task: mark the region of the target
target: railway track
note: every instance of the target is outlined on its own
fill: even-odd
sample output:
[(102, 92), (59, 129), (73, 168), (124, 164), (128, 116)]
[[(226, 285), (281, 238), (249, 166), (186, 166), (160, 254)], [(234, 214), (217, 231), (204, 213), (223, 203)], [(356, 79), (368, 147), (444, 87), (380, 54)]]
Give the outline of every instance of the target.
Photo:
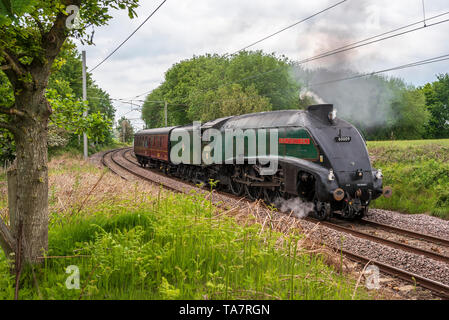
[(447, 247), (449, 247), (449, 239), (440, 238), (430, 235), (426, 234), (405, 229), (398, 228), (393, 226), (380, 223), (363, 219), (359, 221), (360, 224), (373, 227), (403, 235), (411, 237), (420, 240), (426, 241)]
[[(120, 176), (124, 179), (130, 180), (130, 175), (144, 180), (163, 185), (167, 189), (177, 192), (186, 192), (189, 188), (181, 185), (189, 185), (184, 181), (177, 178), (167, 176), (153, 170), (141, 168), (134, 156), (133, 157), (131, 148), (125, 148), (108, 151), (103, 156), (102, 163), (112, 171)], [(364, 264), (370, 263), (379, 267), (380, 271), (414, 284), (418, 284), (445, 299), (449, 299), (449, 286), (445, 284), (397, 267), (374, 260), (338, 247), (333, 247), (351, 260)], [(442, 254), (375, 235), (345, 226), (338, 222), (320, 221), (310, 218), (306, 218), (307, 221), (324, 226), (337, 231), (353, 235), (355, 237), (368, 240), (393, 248), (403, 251), (423, 256), (427, 258), (442, 262), (449, 265), (449, 257)], [(407, 230), (400, 229), (393, 226), (381, 224), (366, 220), (360, 220), (360, 225), (368, 226), (376, 229), (399, 234), (421, 241), (426, 241), (436, 245), (449, 247), (449, 240), (440, 238), (434, 236)], [(233, 199), (234, 203), (242, 200), (232, 195), (219, 193), (223, 198)], [(179, 182), (174, 185), (166, 182), (173, 179)], [(197, 188), (197, 187), (190, 185), (190, 189)]]
[[(312, 221), (316, 223), (320, 222), (322, 225), (327, 226), (336, 230), (351, 234), (355, 236), (369, 240), (389, 246), (398, 249), (416, 254), (422, 255), (435, 260), (441, 261), (445, 263), (449, 264), (449, 257), (440, 253), (424, 249), (414, 246), (392, 240), (382, 237), (374, 235), (355, 229), (341, 225), (337, 222), (319, 221), (315, 219), (307, 217), (306, 220)], [(419, 238), (421, 234), (408, 231), (410, 236), (415, 238)], [(435, 243), (441, 243), (443, 239), (432, 237), (430, 239), (435, 239)], [(384, 229), (390, 230), (390, 226), (388, 226)], [(375, 226), (380, 227), (376, 223)], [(358, 221), (353, 223), (358, 224)], [(365, 224), (362, 221), (361, 224)]]

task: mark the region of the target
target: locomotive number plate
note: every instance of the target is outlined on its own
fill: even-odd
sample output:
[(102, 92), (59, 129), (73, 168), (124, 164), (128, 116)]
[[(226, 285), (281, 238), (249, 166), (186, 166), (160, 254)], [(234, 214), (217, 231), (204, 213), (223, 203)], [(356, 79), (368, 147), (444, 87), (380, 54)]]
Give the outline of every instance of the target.
[(349, 142), (351, 141), (351, 137), (349, 136), (338, 136), (340, 137), (335, 137), (335, 141), (338, 142)]

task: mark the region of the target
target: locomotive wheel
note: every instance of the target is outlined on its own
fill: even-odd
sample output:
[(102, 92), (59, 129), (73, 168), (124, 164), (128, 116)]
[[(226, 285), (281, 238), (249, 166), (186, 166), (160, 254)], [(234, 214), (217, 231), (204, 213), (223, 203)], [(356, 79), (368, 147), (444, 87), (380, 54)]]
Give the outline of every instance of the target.
[(195, 182), (194, 179), (194, 168), (190, 167), (188, 167), (187, 170), (187, 181), (194, 183)]
[(280, 192), (279, 192), (278, 188), (276, 188), (273, 190), (270, 188), (264, 188), (263, 192), (264, 194), (264, 199), (267, 205), (275, 205), (275, 203), (278, 199), (282, 197)]
[(348, 205), (341, 211), (341, 216), (345, 219), (351, 220), (355, 218), (355, 213), (353, 207)]
[(245, 188), (245, 192), (247, 196), (250, 200), (256, 200), (262, 197), (263, 191), (261, 187), (253, 187), (246, 185), (243, 187)]
[(230, 182), (229, 188), (232, 194), (236, 195), (237, 196), (242, 196), (244, 191), (244, 188), (242, 184), (237, 182), (233, 181), (233, 179), (231, 179), (231, 184)]
[(368, 207), (366, 206), (364, 207), (362, 207), (362, 209), (358, 211), (355, 217), (356, 219), (360, 219), (364, 217), (368, 211)]
[(328, 219), (331, 215), (331, 207), (329, 203), (319, 201), (315, 199), (314, 202), (314, 215), (318, 220), (323, 221)]
[[(263, 195), (263, 188), (261, 187), (256, 187), (245, 184), (244, 187), (246, 195), (250, 200), (256, 200), (262, 197)], [(248, 166), (247, 169), (248, 176), (252, 176), (256, 177), (257, 175), (256, 171), (255, 171), (254, 167), (250, 166)]]

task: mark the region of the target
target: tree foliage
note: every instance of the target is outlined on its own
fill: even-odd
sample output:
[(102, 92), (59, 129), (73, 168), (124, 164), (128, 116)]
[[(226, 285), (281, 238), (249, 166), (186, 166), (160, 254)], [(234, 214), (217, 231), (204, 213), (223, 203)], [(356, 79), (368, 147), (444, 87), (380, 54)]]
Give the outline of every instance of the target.
[(116, 128), (119, 133), (119, 138), (121, 142), (129, 143), (133, 141), (134, 137), (134, 130), (130, 122), (127, 118), (123, 116), (122, 118), (118, 120), (118, 124), (117, 128)]
[(168, 125), (174, 125), (185, 124), (195, 120), (207, 121), (222, 116), (240, 114), (263, 111), (300, 108), (301, 104), (299, 97), (300, 85), (291, 77), (289, 61), (284, 57), (277, 57), (273, 54), (266, 54), (261, 51), (251, 52), (242, 51), (237, 55), (229, 57), (209, 54), (201, 56), (195, 56), (191, 59), (182, 61), (172, 66), (165, 74), (165, 81), (148, 96), (143, 106), (142, 116), (148, 127), (164, 126), (164, 101), (168, 101)]
[[(46, 95), (53, 111), (49, 124), (49, 136), (48, 147), (53, 148), (65, 147), (70, 143), (76, 145), (78, 141), (78, 136), (86, 132), (89, 139), (98, 142), (110, 142), (113, 136), (112, 123), (115, 113), (114, 109), (107, 93), (97, 86), (92, 79), (90, 73), (87, 73), (87, 80), (88, 104), (82, 103), (82, 60), (74, 45), (68, 40), (64, 45), (61, 52), (52, 67), (53, 72), (50, 76)], [(10, 161), (15, 158), (15, 145), (12, 134), (3, 129), (0, 134), (0, 164), (6, 160)], [(5, 74), (0, 70), (0, 105), (12, 106), (14, 102), (13, 90)], [(87, 109), (89, 117), (83, 118), (82, 116)]]
[(430, 117), (428, 125), (426, 127), (426, 136), (430, 138), (449, 138), (449, 73), (444, 74), (437, 75), (437, 81), (425, 85), (421, 90), (425, 96), (426, 101), (426, 105), (430, 113)]

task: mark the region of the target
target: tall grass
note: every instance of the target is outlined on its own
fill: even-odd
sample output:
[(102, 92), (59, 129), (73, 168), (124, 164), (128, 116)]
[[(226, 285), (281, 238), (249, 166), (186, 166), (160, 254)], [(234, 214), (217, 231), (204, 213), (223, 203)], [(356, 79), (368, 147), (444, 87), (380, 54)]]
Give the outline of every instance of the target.
[[(49, 233), (49, 250), (41, 266), (34, 268), (34, 273), (25, 269), (20, 284), (20, 299), (351, 299), (356, 283), (326, 264), (324, 255), (310, 253), (302, 245), (303, 235), (298, 232), (288, 235), (282, 234), (256, 223), (243, 224), (219, 211), (202, 195), (193, 193), (188, 195), (173, 194), (153, 188), (141, 191), (136, 185), (124, 182), (107, 174), (102, 183), (91, 195), (88, 201), (71, 199), (68, 193), (86, 195), (102, 175), (99, 171), (93, 178), (88, 169), (77, 179), (71, 179), (72, 187), (67, 190), (55, 189), (51, 208), (58, 211), (52, 211)], [(12, 299), (14, 295), (14, 281), (4, 256), (0, 254), (0, 299)], [(65, 269), (70, 265), (76, 265), (80, 271), (80, 289), (67, 290), (65, 283), (68, 276)], [(356, 292), (355, 299), (369, 298), (366, 291), (359, 288)], [(60, 165), (56, 165), (53, 177), (65, 177)], [(122, 186), (112, 193), (108, 185), (114, 180)], [(64, 185), (68, 183), (54, 181), (54, 185)], [(81, 201), (86, 205), (79, 209)], [(105, 190), (109, 190), (107, 195), (102, 194)], [(58, 205), (60, 201), (66, 204)]]
[(393, 197), (388, 199), (380, 198), (373, 203), (374, 207), (396, 210), (409, 213), (427, 213), (444, 218), (449, 218), (449, 140), (421, 140), (417, 141), (397, 141), (369, 142), (368, 147), (376, 168), (383, 168), (384, 184), (393, 186)]

